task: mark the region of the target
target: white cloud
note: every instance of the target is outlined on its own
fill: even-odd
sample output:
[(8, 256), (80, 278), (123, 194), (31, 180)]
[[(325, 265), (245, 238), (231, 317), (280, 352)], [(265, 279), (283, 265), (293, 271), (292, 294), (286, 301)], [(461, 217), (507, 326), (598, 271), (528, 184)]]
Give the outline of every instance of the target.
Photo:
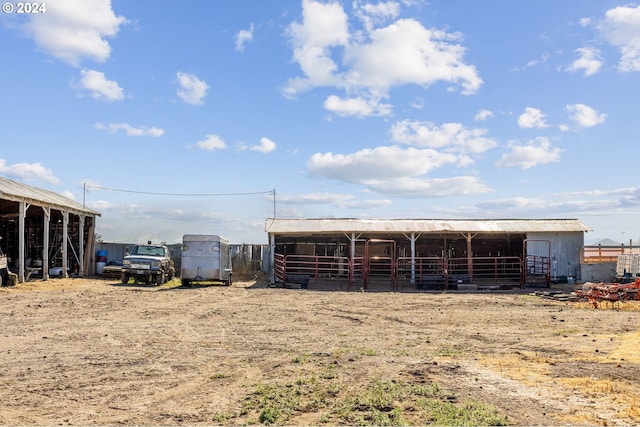
[(442, 153), (432, 149), (402, 148), (397, 146), (383, 147), (371, 149), (364, 149), (351, 154), (316, 153), (308, 160), (307, 165), (309, 172), (313, 175), (366, 186), (371, 191), (403, 197), (436, 197), (448, 195), (479, 193), (491, 191), (475, 177), (425, 178), (425, 174), (433, 170), (459, 161), (459, 157), (452, 154)]
[(177, 93), (181, 100), (186, 103), (192, 105), (200, 105), (204, 104), (204, 98), (206, 97), (209, 87), (205, 81), (200, 79), (195, 75), (178, 71), (176, 75), (178, 80), (179, 87)]
[(46, 2), (46, 13), (29, 15), (29, 21), (24, 26), (27, 35), (32, 38), (41, 50), (74, 66), (78, 66), (84, 58), (99, 62), (107, 61), (111, 53), (111, 47), (106, 39), (115, 36), (123, 25), (128, 22), (124, 17), (116, 15), (112, 9), (110, 0), (66, 0)]
[(362, 200), (358, 199), (353, 195), (347, 194), (325, 193), (309, 193), (307, 194), (283, 195), (278, 195), (278, 203), (289, 205), (319, 205), (332, 206), (338, 208), (369, 209), (387, 206), (392, 203), (389, 199), (371, 200)]
[(488, 186), (480, 181), (477, 177), (471, 176), (460, 176), (449, 178), (426, 178), (404, 177), (387, 180), (377, 180), (369, 183), (369, 188), (373, 191), (386, 194), (403, 197), (441, 197), (461, 195), (483, 194), (492, 191)]
[(114, 134), (120, 131), (124, 131), (127, 136), (144, 136), (159, 137), (164, 134), (164, 130), (160, 128), (152, 127), (150, 128), (142, 126), (138, 127), (135, 127), (127, 123), (111, 123), (107, 125), (100, 123), (96, 123), (95, 127), (99, 130), (103, 130), (109, 133)]
[(339, 68), (330, 56), (330, 48), (338, 46), (346, 46), (349, 40), (348, 23), (348, 18), (341, 5), (334, 2), (324, 4), (311, 0), (303, 0), (302, 5), (303, 23), (295, 22), (289, 25), (288, 32), (293, 48), (293, 55), (306, 77), (291, 79), (284, 89), (284, 94), (291, 97), (317, 86), (331, 86), (340, 84), (340, 79), (333, 74)]
[(535, 128), (539, 129), (548, 127), (545, 121), (545, 115), (538, 109), (530, 107), (526, 107), (525, 112), (518, 117), (518, 125), (522, 128)]
[(440, 126), (427, 122), (405, 120), (394, 123), (390, 131), (393, 140), (400, 143), (429, 148), (437, 148), (447, 152), (456, 153), (481, 153), (497, 146), (497, 143), (492, 139), (485, 137), (486, 129), (466, 129), (461, 123), (446, 123)]
[[(573, 215), (579, 214), (594, 216), (605, 215), (610, 217), (613, 212), (620, 214), (625, 208), (635, 208), (640, 206), (640, 187), (629, 187), (607, 190), (601, 190), (555, 193), (549, 194), (542, 198), (514, 197), (487, 201), (477, 204), (477, 208), (489, 217), (497, 212), (503, 214), (507, 212), (511, 215), (525, 215), (529, 217), (541, 215), (547, 216), (549, 211), (558, 212), (569, 212)], [(630, 214), (638, 214), (629, 210)]]
[(242, 147), (250, 150), (260, 152), (266, 154), (275, 151), (277, 147), (276, 143), (270, 139), (266, 137), (262, 137), (259, 144), (246, 147)]
[(576, 72), (583, 71), (585, 76), (589, 76), (597, 73), (600, 69), (602, 65), (602, 61), (600, 59), (600, 50), (591, 47), (577, 48), (575, 52), (581, 56), (566, 70)]
[(591, 25), (592, 21), (591, 18), (585, 17), (579, 19), (579, 23), (582, 27), (586, 27), (590, 25)]
[(235, 49), (239, 51), (244, 51), (245, 44), (253, 40), (254, 24), (255, 23), (251, 23), (249, 30), (241, 30), (236, 34), (235, 45)]
[(365, 117), (374, 116), (387, 116), (391, 115), (392, 105), (380, 103), (380, 99), (365, 99), (360, 97), (354, 98), (348, 98), (344, 99), (334, 95), (331, 95), (325, 100), (324, 105), (325, 109), (340, 116), (346, 117), (347, 116)]
[(314, 175), (355, 183), (365, 183), (407, 176), (419, 176), (439, 167), (456, 162), (457, 156), (451, 154), (441, 153), (432, 149), (403, 148), (396, 146), (383, 146), (370, 149), (364, 149), (351, 154), (316, 153), (307, 161), (307, 169)]
[(473, 176), (458, 176), (442, 178), (427, 177), (435, 170), (449, 165), (449, 174), (452, 167), (468, 167), (474, 163), (473, 157), (497, 146), (495, 141), (485, 136), (486, 129), (468, 129), (458, 123), (446, 123), (440, 126), (427, 122), (404, 120), (395, 123), (390, 129), (391, 139), (395, 142), (409, 147), (398, 145), (377, 147), (370, 149), (363, 149), (350, 154), (316, 153), (307, 160), (307, 169), (312, 175), (365, 186), (371, 191), (405, 197), (435, 197), (459, 194), (476, 194), (490, 191), (489, 187)]
[(226, 148), (226, 144), (218, 135), (212, 134), (207, 134), (206, 139), (196, 142), (196, 146), (200, 149), (208, 151), (212, 151)]
[(38, 181), (45, 182), (49, 184), (59, 184), (60, 180), (55, 176), (51, 170), (46, 168), (40, 163), (16, 163), (8, 166), (5, 159), (0, 159), (0, 174), (4, 175), (9, 178), (19, 181)]
[(608, 10), (605, 14), (605, 18), (598, 24), (598, 28), (605, 39), (612, 45), (620, 49), (621, 57), (618, 66), (619, 70), (625, 72), (640, 71), (640, 6), (621, 6)]
[(123, 90), (116, 81), (108, 80), (104, 73), (98, 71), (85, 69), (81, 71), (81, 77), (79, 83), (75, 85), (78, 89), (89, 91), (92, 97), (99, 100), (107, 102), (119, 101), (124, 99), (124, 92)]
[(370, 32), (374, 27), (390, 19), (394, 19), (398, 17), (400, 13), (400, 4), (396, 1), (382, 1), (375, 4), (360, 0), (355, 0), (353, 4), (356, 16), (361, 20), (366, 30)]
[(334, 96), (325, 101), (325, 107), (343, 115), (384, 115), (391, 110), (391, 105), (381, 105), (378, 100), (387, 98), (391, 89), (396, 86), (411, 84), (426, 87), (440, 81), (462, 87), (462, 93), (469, 94), (476, 92), (483, 83), (475, 68), (463, 61), (465, 50), (459, 43), (461, 36), (455, 33), (428, 29), (414, 19), (400, 19), (385, 27), (375, 28), (374, 26), (385, 20), (394, 19), (398, 16), (398, 2), (391, 1), (372, 4), (361, 2), (355, 2), (356, 15), (364, 22), (365, 31), (350, 31), (349, 19), (339, 2), (322, 3), (312, 0), (303, 0), (303, 12), (302, 21), (289, 24), (288, 33), (293, 49), (294, 60), (300, 65), (303, 76), (289, 80), (283, 90), (285, 96), (292, 97), (317, 87), (333, 87), (345, 90), (346, 98)]
[(476, 114), (474, 118), (475, 121), (484, 121), (494, 116), (493, 112), (489, 110), (485, 109), (480, 109)]
[(421, 97), (416, 97), (416, 99), (410, 104), (411, 106), (412, 107), (416, 109), (423, 109), (424, 107), (424, 99)]
[(537, 65), (546, 63), (551, 57), (551, 55), (550, 54), (545, 52), (538, 58), (531, 60), (527, 63), (526, 67), (532, 67), (537, 66)]
[(606, 120), (607, 115), (603, 113), (598, 113), (595, 109), (583, 104), (574, 104), (572, 105), (568, 105), (564, 108), (570, 115), (570, 117), (577, 126), (583, 128), (592, 127), (602, 123)]
[(546, 138), (541, 137), (534, 140), (525, 145), (519, 145), (516, 143), (509, 143), (510, 152), (506, 153), (496, 162), (495, 166), (500, 168), (515, 167), (523, 169), (528, 169), (543, 164), (559, 161), (562, 150), (559, 148), (551, 146), (551, 142)]
[(94, 201), (87, 201), (86, 204), (89, 207), (99, 212), (102, 212), (113, 209), (115, 205), (113, 203), (103, 200), (98, 200)]
[(476, 92), (482, 84), (475, 67), (465, 64), (462, 59), (466, 50), (459, 45), (460, 35), (424, 28), (421, 23), (413, 19), (401, 19), (386, 27), (377, 29), (370, 33), (368, 43), (352, 44), (347, 48), (344, 61), (350, 67), (345, 76), (347, 87), (362, 87), (373, 92), (387, 92), (391, 87), (408, 84), (416, 84), (426, 87), (440, 81), (461, 85), (463, 93), (468, 94)]

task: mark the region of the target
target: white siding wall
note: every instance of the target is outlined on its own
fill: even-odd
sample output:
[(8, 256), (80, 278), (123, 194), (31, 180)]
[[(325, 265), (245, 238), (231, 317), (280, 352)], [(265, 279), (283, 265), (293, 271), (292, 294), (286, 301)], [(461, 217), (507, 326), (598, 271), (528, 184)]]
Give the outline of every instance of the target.
[[(548, 256), (550, 246), (551, 264), (551, 275), (552, 281), (555, 277), (570, 276), (580, 280), (580, 251), (584, 244), (584, 234), (581, 232), (553, 232), (551, 233), (528, 233), (527, 238), (527, 255)], [(538, 241), (549, 241), (550, 245), (547, 243)]]

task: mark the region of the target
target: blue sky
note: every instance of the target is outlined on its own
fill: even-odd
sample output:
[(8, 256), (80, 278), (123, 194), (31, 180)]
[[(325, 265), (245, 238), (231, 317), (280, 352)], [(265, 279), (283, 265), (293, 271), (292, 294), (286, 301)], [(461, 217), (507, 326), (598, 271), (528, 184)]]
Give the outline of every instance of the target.
[(96, 228), (105, 241), (141, 242), (146, 240), (180, 242), (183, 234), (219, 234), (236, 243), (266, 243), (265, 220), (276, 212), (277, 217), (447, 218), (578, 218), (594, 230), (586, 235), (587, 244), (606, 237), (622, 242), (640, 242), (640, 188), (636, 174), (640, 88), (640, 6), (627, 2), (603, 0), (381, 1), (235, 1), (47, 0), (41, 13), (18, 13), (18, 2), (6, 2), (0, 15), (0, 142), (0, 176), (62, 193), (102, 213)]

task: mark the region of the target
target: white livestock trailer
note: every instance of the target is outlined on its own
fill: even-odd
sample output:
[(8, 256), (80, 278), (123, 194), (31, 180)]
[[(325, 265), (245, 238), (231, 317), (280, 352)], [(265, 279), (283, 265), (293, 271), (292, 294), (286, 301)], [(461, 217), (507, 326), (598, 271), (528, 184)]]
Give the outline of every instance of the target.
[(213, 281), (222, 282), (227, 285), (231, 285), (232, 281), (232, 266), (228, 240), (222, 237), (215, 235), (200, 235), (191, 234), (183, 236), (183, 241), (181, 255), (181, 280), (183, 286), (188, 286), (194, 282), (208, 282)]

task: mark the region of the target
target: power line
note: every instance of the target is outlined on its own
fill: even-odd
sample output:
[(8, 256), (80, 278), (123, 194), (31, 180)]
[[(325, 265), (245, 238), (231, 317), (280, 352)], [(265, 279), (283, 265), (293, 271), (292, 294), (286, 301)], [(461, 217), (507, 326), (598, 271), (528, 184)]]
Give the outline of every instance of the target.
[(83, 186), (83, 209), (85, 205), (86, 193), (88, 189), (95, 189), (119, 192), (148, 195), (192, 197), (210, 197), (233, 196), (259, 195), (264, 194), (269, 194), (273, 195), (273, 209), (274, 219), (276, 216), (276, 190), (274, 189), (268, 191), (250, 192), (224, 193), (173, 193), (155, 192), (121, 189), (91, 185), (84, 183)]
[(85, 185), (85, 189), (96, 189), (120, 192), (149, 195), (174, 196), (199, 197), (235, 196), (252, 195), (269, 194), (275, 194), (275, 190), (255, 192), (222, 193), (173, 193), (155, 192), (120, 189), (90, 185)]

